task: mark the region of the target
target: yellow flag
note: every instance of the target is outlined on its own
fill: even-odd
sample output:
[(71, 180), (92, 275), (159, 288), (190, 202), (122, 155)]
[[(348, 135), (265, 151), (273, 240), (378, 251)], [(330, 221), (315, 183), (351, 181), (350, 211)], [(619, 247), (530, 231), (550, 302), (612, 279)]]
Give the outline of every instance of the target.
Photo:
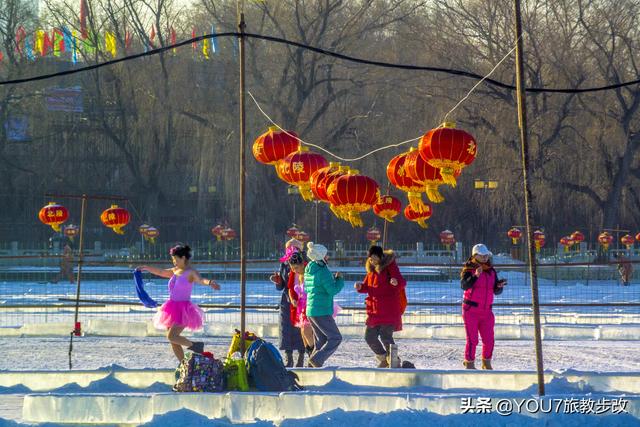
[(37, 30), (36, 33), (35, 47), (35, 51), (41, 55), (42, 57), (44, 54), (44, 30)]
[(202, 50), (203, 54), (206, 59), (209, 59), (209, 39), (204, 39), (203, 42), (203, 46)]
[(116, 39), (115, 35), (111, 32), (105, 32), (105, 48), (107, 52), (108, 52), (115, 58), (117, 54), (117, 46)]

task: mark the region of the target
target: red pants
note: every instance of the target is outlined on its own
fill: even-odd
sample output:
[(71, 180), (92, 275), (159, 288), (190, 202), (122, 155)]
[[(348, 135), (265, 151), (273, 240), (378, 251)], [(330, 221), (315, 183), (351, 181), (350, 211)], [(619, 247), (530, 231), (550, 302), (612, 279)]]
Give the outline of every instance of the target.
[(491, 359), (494, 346), (494, 332), (495, 318), (491, 309), (486, 310), (464, 304), (463, 307), (463, 317), (466, 334), (465, 360), (474, 362), (475, 358), (476, 348), (478, 344), (478, 332), (482, 340), (482, 359)]

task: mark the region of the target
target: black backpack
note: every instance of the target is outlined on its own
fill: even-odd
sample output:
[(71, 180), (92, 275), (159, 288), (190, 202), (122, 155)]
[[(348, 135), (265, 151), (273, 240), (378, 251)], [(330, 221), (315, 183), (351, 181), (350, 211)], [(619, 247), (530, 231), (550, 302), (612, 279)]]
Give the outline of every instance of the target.
[(257, 339), (249, 348), (246, 353), (246, 358), (249, 382), (251, 386), (256, 388), (260, 391), (294, 391), (303, 390), (302, 386), (297, 383), (298, 376), (293, 372), (287, 370), (283, 362), (280, 354), (273, 344), (267, 342), (261, 339)]

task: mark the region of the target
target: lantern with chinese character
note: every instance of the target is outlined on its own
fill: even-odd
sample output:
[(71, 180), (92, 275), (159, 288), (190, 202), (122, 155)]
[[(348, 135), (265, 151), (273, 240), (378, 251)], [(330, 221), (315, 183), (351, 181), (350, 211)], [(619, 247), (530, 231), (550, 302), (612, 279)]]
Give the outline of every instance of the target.
[(226, 228), (224, 228), (221, 235), (221, 239), (224, 240), (228, 241), (232, 240), (236, 238), (236, 231), (229, 227)]
[(51, 226), (54, 231), (58, 232), (62, 231), (60, 226), (68, 219), (68, 212), (65, 207), (54, 202), (50, 202), (39, 211), (38, 217), (43, 224)]
[(79, 233), (79, 229), (76, 225), (70, 224), (64, 227), (64, 235), (68, 237), (73, 241), (74, 237)]
[(374, 244), (381, 239), (381, 233), (379, 229), (375, 227), (372, 227), (367, 231), (366, 236), (367, 240), (373, 245)]
[(373, 210), (376, 215), (380, 217), (385, 219), (386, 221), (393, 222), (393, 218), (397, 216), (402, 210), (402, 206), (400, 200), (390, 195), (382, 195), (379, 199), (373, 206)]
[(319, 154), (310, 152), (306, 147), (300, 147), (299, 150), (290, 154), (278, 162), (277, 166), (280, 176), (283, 180), (291, 185), (297, 186), (301, 195), (305, 201), (309, 201), (313, 200), (313, 194), (310, 188), (310, 179), (314, 172), (328, 166), (327, 160)]
[(609, 246), (614, 240), (613, 236), (607, 232), (605, 231), (601, 233), (600, 233), (598, 237), (598, 241), (601, 245), (603, 247), (604, 251), (608, 251)]
[(470, 165), (474, 161), (477, 154), (477, 144), (473, 137), (468, 133), (459, 129), (455, 129), (455, 123), (447, 122), (442, 124), (439, 128), (433, 129), (426, 133), (421, 139), (419, 145), (419, 152), (423, 159), (432, 166), (439, 169), (444, 183), (456, 187), (456, 174), (460, 174), (463, 168)]
[(291, 131), (284, 132), (275, 127), (269, 127), (267, 132), (259, 136), (254, 142), (252, 149), (253, 154), (257, 161), (264, 164), (275, 165), (278, 161), (283, 159), (288, 155), (298, 150), (301, 145), (296, 133)]
[(426, 220), (430, 218), (432, 214), (431, 210), (431, 206), (427, 204), (425, 209), (420, 212), (413, 210), (412, 205), (407, 205), (404, 210), (404, 214), (407, 219), (411, 221), (416, 222), (419, 226), (423, 228), (427, 228)]
[(634, 243), (634, 238), (632, 235), (628, 234), (625, 235), (620, 238), (622, 244), (626, 246), (627, 250), (630, 250), (632, 247)]
[(387, 167), (387, 176), (391, 184), (400, 190), (407, 193), (410, 204), (414, 210), (420, 210), (425, 209), (425, 205), (420, 194), (424, 191), (424, 185), (415, 181), (409, 177), (406, 171), (406, 159), (409, 152), (406, 152), (392, 158)]
[(560, 243), (564, 248), (564, 252), (568, 252), (570, 247), (574, 244), (574, 242), (571, 238), (570, 236), (565, 236), (560, 239)]
[(446, 246), (447, 250), (450, 250), (451, 245), (456, 243), (455, 237), (453, 232), (449, 230), (444, 230), (439, 235), (441, 243)]
[(211, 231), (212, 235), (216, 238), (217, 241), (221, 241), (222, 239), (222, 235), (225, 228), (223, 225), (219, 224), (213, 227), (212, 227)]
[(578, 245), (585, 240), (585, 238), (584, 234), (579, 231), (575, 230), (571, 235), (571, 240), (573, 240), (575, 244), (579, 244)]
[(157, 237), (159, 237), (159, 233), (160, 234), (158, 229), (152, 226), (150, 226), (146, 229), (145, 233), (145, 237), (151, 244), (155, 244), (156, 242)]
[(312, 192), (315, 199), (328, 203), (329, 203), (328, 197), (326, 193), (326, 186), (322, 185), (324, 181), (328, 176), (340, 171), (340, 163), (334, 162), (330, 162), (328, 166), (323, 168), (319, 169), (312, 174), (310, 180), (310, 188)]
[(105, 226), (112, 229), (116, 234), (124, 234), (124, 230), (121, 229), (128, 224), (130, 220), (130, 216), (127, 210), (116, 205), (111, 205), (111, 207), (102, 212), (100, 219)]
[(519, 240), (522, 236), (522, 232), (519, 228), (515, 227), (510, 228), (507, 233), (508, 237), (512, 239), (512, 241), (513, 245), (517, 245)]
[(344, 216), (353, 227), (357, 226), (362, 228), (363, 224), (360, 214), (372, 208), (379, 198), (379, 190), (377, 182), (368, 176), (360, 175), (357, 170), (350, 170), (347, 174), (334, 179), (328, 187), (327, 192), (330, 201)]
[[(429, 200), (434, 203), (440, 203), (444, 201), (444, 197), (439, 193), (438, 188), (444, 182), (440, 173), (440, 170), (432, 166), (423, 159), (415, 148), (412, 147), (406, 157), (404, 166), (406, 174), (416, 183), (422, 184), (423, 188), (422, 191), (426, 193)], [(412, 205), (413, 209), (418, 209), (418, 206)]]
[(536, 252), (540, 252), (541, 248), (545, 245), (546, 241), (546, 237), (544, 233), (540, 230), (537, 230), (533, 232), (533, 237), (534, 243), (536, 250)]
[(311, 236), (306, 232), (301, 230), (296, 234), (295, 238), (301, 242), (306, 243), (310, 241), (311, 240)]
[(296, 238), (296, 237), (300, 230), (297, 228), (295, 224), (288, 228), (286, 232), (286, 233), (288, 237), (292, 238)]

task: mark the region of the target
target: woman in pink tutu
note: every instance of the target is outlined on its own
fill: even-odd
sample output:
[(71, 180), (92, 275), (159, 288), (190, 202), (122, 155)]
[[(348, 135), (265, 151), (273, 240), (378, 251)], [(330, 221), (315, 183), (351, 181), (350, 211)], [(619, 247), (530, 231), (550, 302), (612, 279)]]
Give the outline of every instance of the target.
[(167, 337), (176, 356), (180, 362), (184, 357), (183, 346), (195, 353), (202, 353), (204, 349), (204, 343), (187, 339), (181, 335), (184, 329), (197, 330), (202, 328), (204, 321), (204, 312), (195, 304), (191, 300), (191, 296), (193, 283), (203, 284), (219, 291), (220, 287), (214, 280), (202, 278), (196, 270), (190, 267), (191, 250), (189, 246), (178, 245), (170, 249), (170, 253), (174, 267), (169, 269), (163, 269), (147, 266), (138, 267), (139, 270), (146, 271), (160, 277), (168, 278), (169, 298), (158, 310), (153, 319), (154, 326), (159, 329), (167, 329)]

